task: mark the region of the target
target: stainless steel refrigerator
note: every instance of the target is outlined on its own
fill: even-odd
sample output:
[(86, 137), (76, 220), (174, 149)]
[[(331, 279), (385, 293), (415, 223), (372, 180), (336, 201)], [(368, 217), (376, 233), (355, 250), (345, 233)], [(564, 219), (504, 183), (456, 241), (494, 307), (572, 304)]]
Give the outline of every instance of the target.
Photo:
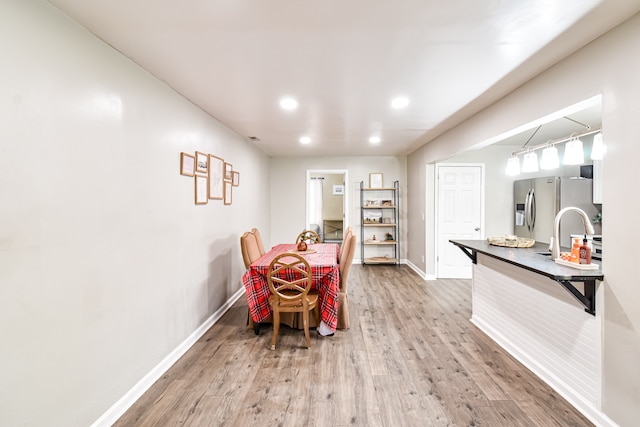
[[(589, 218), (593, 218), (599, 210), (592, 202), (592, 180), (583, 178), (573, 178), (553, 176), (514, 181), (514, 234), (518, 236), (532, 238), (539, 242), (549, 243), (553, 232), (554, 223), (557, 212), (566, 207), (577, 207), (585, 211)], [(576, 212), (568, 212), (561, 218), (559, 237), (560, 235), (560, 246), (571, 247), (570, 234), (584, 234), (584, 226), (581, 218)]]

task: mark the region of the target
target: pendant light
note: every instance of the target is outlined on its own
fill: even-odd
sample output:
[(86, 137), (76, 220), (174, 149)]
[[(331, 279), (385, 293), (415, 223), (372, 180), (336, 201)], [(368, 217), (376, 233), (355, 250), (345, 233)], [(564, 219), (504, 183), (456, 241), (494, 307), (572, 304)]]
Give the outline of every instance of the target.
[(584, 157), (583, 146), (582, 141), (578, 138), (574, 137), (566, 144), (564, 154), (563, 160), (563, 164), (568, 165), (580, 165), (584, 163)]
[(512, 157), (508, 159), (506, 170), (506, 174), (510, 176), (515, 176), (520, 174), (520, 162), (518, 157), (516, 156), (512, 156)]
[(533, 172), (538, 172), (538, 164), (537, 155), (534, 150), (529, 150), (524, 156), (522, 168), (522, 172), (526, 173)]
[(602, 133), (598, 133), (594, 135), (591, 154), (591, 160), (602, 160), (604, 154), (606, 150), (606, 147), (603, 142)]
[(553, 144), (549, 144), (549, 146), (543, 150), (541, 159), (540, 164), (540, 168), (546, 170), (553, 169), (557, 169), (559, 166), (559, 158), (557, 148)]

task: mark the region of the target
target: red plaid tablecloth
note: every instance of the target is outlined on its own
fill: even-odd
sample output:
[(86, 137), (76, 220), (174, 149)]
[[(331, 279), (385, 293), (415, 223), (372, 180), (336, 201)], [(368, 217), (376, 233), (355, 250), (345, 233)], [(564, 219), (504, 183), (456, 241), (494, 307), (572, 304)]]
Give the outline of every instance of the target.
[[(339, 287), (338, 244), (317, 244), (309, 245), (309, 249), (314, 249), (317, 253), (302, 254), (310, 266), (312, 271), (313, 287), (318, 290), (321, 320), (334, 332), (337, 325), (338, 297)], [(251, 265), (242, 278), (245, 288), (249, 307), (253, 320), (258, 323), (267, 319), (272, 313), (268, 300), (270, 292), (267, 280), (267, 275), (270, 263), (279, 254), (289, 251), (295, 251), (297, 244), (278, 244)]]

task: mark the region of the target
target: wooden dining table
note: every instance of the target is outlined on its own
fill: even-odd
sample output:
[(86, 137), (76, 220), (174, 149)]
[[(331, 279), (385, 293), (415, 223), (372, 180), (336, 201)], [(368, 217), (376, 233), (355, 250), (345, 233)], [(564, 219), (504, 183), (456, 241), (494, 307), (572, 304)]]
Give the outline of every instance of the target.
[(268, 319), (272, 312), (268, 301), (271, 294), (268, 283), (267, 276), (270, 264), (277, 255), (286, 252), (296, 252), (304, 257), (310, 266), (312, 274), (312, 287), (318, 291), (320, 315), (321, 321), (330, 331), (335, 332), (337, 325), (339, 282), (338, 244), (332, 243), (311, 244), (306, 252), (297, 252), (297, 244), (279, 244), (275, 246), (256, 261), (252, 263), (243, 276), (242, 280), (245, 287), (249, 309), (255, 325)]

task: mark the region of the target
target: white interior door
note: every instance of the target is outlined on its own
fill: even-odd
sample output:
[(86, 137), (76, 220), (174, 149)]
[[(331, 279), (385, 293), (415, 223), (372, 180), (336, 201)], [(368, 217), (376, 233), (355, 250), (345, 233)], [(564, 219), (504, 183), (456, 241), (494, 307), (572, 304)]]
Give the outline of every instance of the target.
[(441, 278), (471, 278), (471, 261), (458, 247), (450, 243), (449, 239), (466, 240), (481, 239), (483, 235), (482, 229), (483, 223), (483, 187), (484, 165), (446, 165), (437, 166), (437, 188), (438, 192), (437, 203), (437, 275)]

